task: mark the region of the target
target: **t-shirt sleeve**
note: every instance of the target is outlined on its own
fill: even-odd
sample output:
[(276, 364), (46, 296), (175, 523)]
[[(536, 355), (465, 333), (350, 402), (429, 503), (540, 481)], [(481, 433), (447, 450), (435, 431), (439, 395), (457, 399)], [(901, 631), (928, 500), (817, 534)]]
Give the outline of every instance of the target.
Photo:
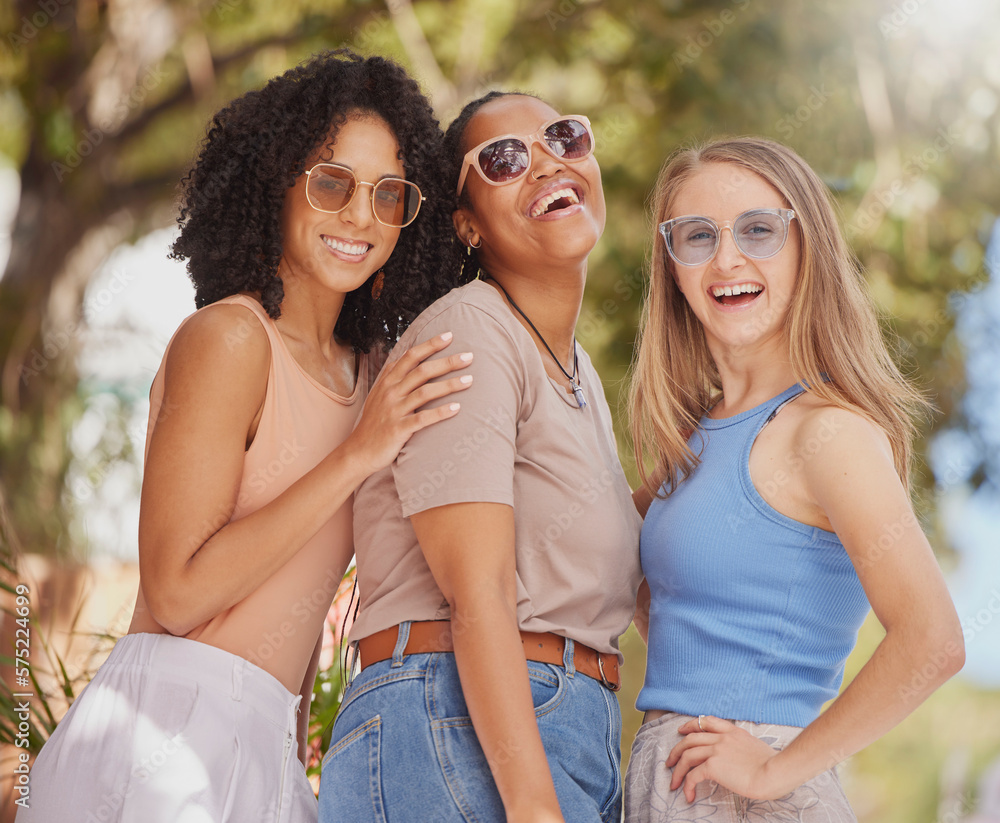
[(472, 351), (475, 358), (465, 372), (475, 377), (470, 388), (428, 404), (425, 408), (458, 401), (462, 407), (455, 417), (435, 423), (412, 436), (393, 464), (393, 474), (404, 517), (439, 506), (463, 502), (492, 502), (513, 505), (517, 425), (524, 398), (525, 385), (523, 365), (518, 349), (508, 330), (485, 310), (459, 302), (447, 308), (420, 328), (409, 342), (413, 345), (450, 330), (455, 338), (440, 356)]

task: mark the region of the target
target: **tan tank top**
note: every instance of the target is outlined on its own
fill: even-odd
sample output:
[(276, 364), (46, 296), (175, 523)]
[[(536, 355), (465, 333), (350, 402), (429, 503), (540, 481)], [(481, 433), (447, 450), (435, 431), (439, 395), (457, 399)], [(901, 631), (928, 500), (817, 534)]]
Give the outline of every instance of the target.
[[(291, 693), (298, 693), (342, 572), (353, 555), (352, 522), (353, 499), (348, 499), (327, 523), (283, 567), (247, 598), (190, 632), (185, 636), (239, 655), (274, 675)], [(276, 326), (258, 302), (244, 295), (235, 295), (216, 302), (246, 306), (254, 313), (267, 333), (271, 354), (266, 394), (256, 434), (246, 454), (237, 506), (229, 522), (242, 518), (266, 505), (311, 469), (351, 433), (373, 379), (374, 358), (362, 355), (354, 391), (350, 397), (339, 396), (312, 378), (290, 354)], [(150, 412), (146, 443), (146, 453), (163, 399), (165, 370), (162, 363), (150, 391)], [(141, 587), (130, 631), (164, 632), (147, 613)]]

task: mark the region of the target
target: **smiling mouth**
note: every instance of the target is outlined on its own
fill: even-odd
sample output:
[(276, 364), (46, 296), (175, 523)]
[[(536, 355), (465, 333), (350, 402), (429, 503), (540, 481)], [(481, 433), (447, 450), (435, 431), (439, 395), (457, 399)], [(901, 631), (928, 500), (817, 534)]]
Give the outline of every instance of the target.
[(364, 242), (347, 242), (323, 235), (321, 237), (326, 246), (334, 251), (350, 256), (361, 256), (365, 254), (372, 248), (371, 244)]
[(571, 186), (564, 186), (541, 197), (532, 205), (529, 211), (529, 217), (535, 218), (561, 210), (581, 203), (581, 198), (579, 192)]
[(743, 283), (741, 284), (711, 287), (711, 293), (717, 303), (727, 306), (735, 306), (746, 305), (757, 299), (763, 291), (763, 286), (752, 283)]

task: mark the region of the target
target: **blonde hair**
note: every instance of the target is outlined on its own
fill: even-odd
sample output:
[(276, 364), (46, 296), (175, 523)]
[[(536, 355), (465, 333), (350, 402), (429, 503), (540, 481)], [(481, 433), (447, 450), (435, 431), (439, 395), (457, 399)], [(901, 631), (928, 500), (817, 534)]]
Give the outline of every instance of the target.
[[(745, 137), (719, 140), (673, 153), (661, 170), (653, 196), (654, 226), (669, 218), (680, 188), (706, 163), (729, 163), (755, 173), (779, 192), (796, 215), (792, 225), (802, 240), (800, 268), (786, 322), (793, 375), (809, 392), (837, 406), (860, 412), (883, 430), (890, 441), (897, 473), (907, 489), (916, 417), (930, 408), (919, 391), (901, 374), (888, 351), (873, 303), (863, 284), (860, 267), (844, 241), (827, 189), (812, 169), (792, 149), (763, 138)], [(688, 436), (719, 397), (721, 384), (700, 323), (673, 279), (673, 264), (658, 233), (651, 250), (649, 288), (640, 323), (640, 344), (632, 366), (629, 406), (634, 450), (643, 485), (652, 494), (665, 497), (695, 468), (700, 459), (688, 445)], [(652, 470), (647, 469), (646, 456), (654, 461)]]

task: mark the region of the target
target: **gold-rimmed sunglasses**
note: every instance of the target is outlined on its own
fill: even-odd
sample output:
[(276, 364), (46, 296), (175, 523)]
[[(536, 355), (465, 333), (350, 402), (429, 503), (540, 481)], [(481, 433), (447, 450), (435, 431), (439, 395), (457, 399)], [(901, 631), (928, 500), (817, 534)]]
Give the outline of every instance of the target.
[(385, 177), (374, 183), (360, 181), (350, 168), (338, 164), (320, 163), (307, 170), (306, 196), (309, 203), (316, 210), (327, 213), (339, 213), (348, 207), (361, 186), (371, 186), (370, 200), (374, 217), (380, 223), (388, 227), (401, 228), (407, 226), (414, 221), (425, 198), (416, 184), (401, 178)]

